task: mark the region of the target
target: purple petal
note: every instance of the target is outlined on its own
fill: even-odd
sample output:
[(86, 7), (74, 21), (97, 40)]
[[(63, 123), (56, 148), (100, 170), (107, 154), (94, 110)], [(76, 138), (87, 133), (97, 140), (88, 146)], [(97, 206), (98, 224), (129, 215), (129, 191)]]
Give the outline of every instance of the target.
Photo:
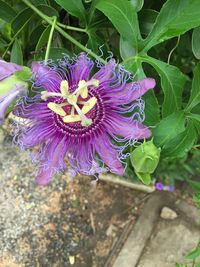
[(22, 70), (23, 68), (23, 67), (14, 63), (9, 63), (3, 60), (0, 60), (0, 81), (8, 77), (18, 71)]
[(124, 168), (122, 164), (118, 158), (118, 154), (116, 149), (114, 149), (111, 142), (107, 136), (105, 135), (100, 139), (95, 141), (95, 148), (98, 154), (104, 163), (109, 167), (111, 171), (121, 176), (124, 174)]
[(113, 117), (108, 126), (107, 126), (110, 131), (115, 134), (118, 135), (125, 137), (127, 139), (140, 139), (149, 138), (151, 135), (151, 131), (145, 126), (139, 122), (135, 120), (131, 121), (127, 118), (121, 116), (120, 118), (115, 118)]
[(112, 101), (117, 105), (129, 104), (131, 102), (135, 100), (143, 95), (149, 90), (155, 87), (156, 84), (154, 79), (150, 78), (146, 78), (138, 82), (133, 82), (117, 88), (113, 89), (112, 94), (113, 94)]
[(54, 70), (50, 68), (50, 67), (37, 62), (33, 62), (31, 67), (34, 75), (35, 77), (35, 86), (42, 87), (48, 91), (55, 91), (53, 92), (59, 91), (60, 84), (62, 80), (62, 77)]
[(7, 96), (0, 97), (0, 124), (1, 126), (4, 120), (4, 117), (6, 110), (9, 106), (15, 99), (20, 93), (26, 93), (26, 91), (24, 87), (23, 86), (19, 86), (21, 87), (18, 87), (13, 90), (6, 95)]
[(37, 184), (42, 185), (47, 185), (49, 181), (50, 181), (55, 173), (59, 170), (63, 168), (64, 162), (65, 149), (63, 145), (65, 141), (64, 138), (61, 141), (58, 137), (57, 139), (55, 138), (48, 143), (45, 148), (45, 152), (43, 160), (44, 165), (41, 165), (40, 169), (39, 170), (38, 175), (36, 179)]
[(70, 84), (73, 85), (77, 85), (80, 80), (84, 80), (86, 81), (89, 79), (89, 75), (91, 71), (93, 66), (93, 62), (83, 53), (81, 53), (78, 58), (75, 64), (74, 65), (70, 65), (71, 71)]
[(92, 79), (96, 79), (100, 81), (100, 84), (104, 82), (105, 81), (112, 79), (116, 75), (115, 72), (116, 63), (115, 60), (110, 60), (105, 66), (101, 67), (101, 68), (92, 78)]

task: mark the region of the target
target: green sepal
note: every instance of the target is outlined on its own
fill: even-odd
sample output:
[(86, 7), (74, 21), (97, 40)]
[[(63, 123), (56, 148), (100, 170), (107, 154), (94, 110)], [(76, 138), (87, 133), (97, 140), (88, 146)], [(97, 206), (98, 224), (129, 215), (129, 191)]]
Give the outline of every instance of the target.
[(145, 185), (149, 185), (151, 182), (151, 177), (149, 173), (141, 173), (135, 172), (137, 176)]
[(23, 81), (27, 81), (31, 78), (32, 74), (32, 72), (30, 68), (24, 66), (23, 69), (24, 70), (17, 71), (15, 74), (15, 75), (18, 79)]
[(160, 156), (161, 149), (156, 147), (153, 143), (153, 140), (147, 142), (145, 141), (131, 152), (130, 158), (132, 165), (137, 173), (146, 173), (150, 174), (154, 172), (158, 164)]

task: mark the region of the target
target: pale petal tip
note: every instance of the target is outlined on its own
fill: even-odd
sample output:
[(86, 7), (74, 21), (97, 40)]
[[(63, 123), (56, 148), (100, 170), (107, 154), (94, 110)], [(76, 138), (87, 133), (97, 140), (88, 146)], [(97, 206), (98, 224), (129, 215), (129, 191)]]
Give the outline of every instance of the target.
[(144, 87), (148, 89), (150, 89), (154, 88), (156, 84), (155, 79), (151, 78), (146, 78), (141, 81), (142, 82)]

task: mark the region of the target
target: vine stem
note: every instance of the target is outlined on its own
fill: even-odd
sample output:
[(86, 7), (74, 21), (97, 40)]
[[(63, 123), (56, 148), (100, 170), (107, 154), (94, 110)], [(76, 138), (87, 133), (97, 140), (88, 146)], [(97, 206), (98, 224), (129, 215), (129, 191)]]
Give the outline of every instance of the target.
[(53, 22), (49, 36), (48, 40), (47, 47), (45, 55), (45, 62), (46, 64), (49, 58), (50, 50), (50, 48), (53, 36), (53, 34), (55, 27), (57, 19), (57, 18), (55, 15), (53, 18)]
[(57, 22), (57, 25), (61, 27), (62, 28), (69, 30), (82, 32), (87, 33), (87, 30), (82, 28), (75, 27), (63, 24), (59, 22)]
[[(106, 64), (108, 63), (103, 59), (97, 55), (89, 49), (83, 45), (67, 33), (61, 28), (60, 28), (56, 23), (55, 28), (60, 34), (71, 42), (82, 50), (84, 51), (101, 62), (101, 63)], [(22, 2), (23, 2), (28, 6), (43, 19), (48, 23), (51, 25), (53, 25), (53, 23), (52, 19), (44, 14), (27, 0), (22, 0)]]

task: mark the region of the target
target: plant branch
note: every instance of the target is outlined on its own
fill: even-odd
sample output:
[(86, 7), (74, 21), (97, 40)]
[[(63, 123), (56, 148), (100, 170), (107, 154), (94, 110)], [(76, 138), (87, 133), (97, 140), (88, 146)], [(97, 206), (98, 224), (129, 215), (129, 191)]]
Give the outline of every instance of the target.
[[(104, 64), (107, 64), (107, 62), (103, 59), (97, 55), (89, 49), (83, 45), (67, 33), (61, 28), (57, 25), (55, 25), (55, 28), (60, 34), (71, 42), (82, 50), (84, 51)], [(53, 22), (51, 18), (45, 15), (38, 9), (27, 0), (22, 0), (22, 2), (23, 2), (28, 6), (36, 13), (48, 23), (51, 25), (53, 25)]]
[(53, 34), (55, 27), (57, 19), (57, 18), (55, 15), (53, 18), (53, 22), (49, 36), (48, 43), (47, 42), (47, 47), (45, 55), (45, 62), (46, 64), (49, 57), (50, 49), (50, 48), (53, 36)]
[(116, 184), (120, 185), (137, 190), (149, 193), (151, 193), (155, 191), (155, 186), (148, 186), (141, 184), (139, 184), (124, 180), (119, 177), (115, 175), (109, 174), (100, 174), (99, 177), (100, 181), (110, 182)]
[(82, 28), (75, 27), (63, 24), (59, 22), (57, 22), (57, 25), (62, 28), (69, 30), (82, 32), (87, 33), (87, 30)]

